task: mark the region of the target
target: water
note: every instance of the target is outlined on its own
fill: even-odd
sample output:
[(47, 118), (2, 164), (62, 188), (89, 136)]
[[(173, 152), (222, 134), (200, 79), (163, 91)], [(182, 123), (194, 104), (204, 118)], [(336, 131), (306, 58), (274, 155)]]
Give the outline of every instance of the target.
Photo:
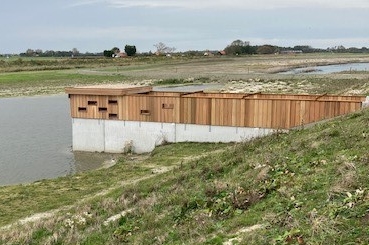
[(308, 67), (304, 68), (300, 68), (294, 69), (286, 72), (282, 72), (279, 74), (328, 74), (340, 72), (345, 71), (369, 71), (369, 63), (349, 63), (347, 64), (328, 65), (322, 66)]
[(101, 167), (103, 163), (113, 157), (112, 155), (92, 153), (73, 153), (71, 149), (72, 147), (72, 134), (71, 121), (69, 109), (69, 101), (67, 95), (59, 95), (57, 96), (47, 96), (16, 98), (10, 98), (0, 99), (0, 185), (6, 185), (32, 182), (37, 180), (46, 179), (73, 174), (77, 172)]

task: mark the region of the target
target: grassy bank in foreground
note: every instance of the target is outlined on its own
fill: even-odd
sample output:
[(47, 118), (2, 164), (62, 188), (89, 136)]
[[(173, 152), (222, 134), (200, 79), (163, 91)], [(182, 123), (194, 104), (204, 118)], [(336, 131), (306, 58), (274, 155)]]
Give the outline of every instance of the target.
[[(277, 134), (232, 146), (204, 144), (176, 144), (159, 147), (146, 159), (130, 165), (123, 161), (112, 169), (95, 171), (81, 175), (54, 181), (43, 181), (32, 185), (0, 188), (1, 198), (7, 200), (1, 207), (1, 219), (8, 217), (4, 225), (14, 220), (13, 215), (24, 217), (35, 211), (43, 211), (62, 206), (51, 198), (44, 204), (44, 208), (36, 210), (36, 204), (56, 191), (65, 189), (60, 193), (71, 205), (76, 199), (68, 196), (76, 189), (89, 191), (90, 196), (98, 190), (93, 190), (101, 182), (105, 183), (99, 190), (109, 188), (105, 193), (81, 201), (72, 206), (53, 215), (30, 223), (0, 230), (1, 244), (211, 244), (295, 244), (369, 244), (369, 197), (368, 193), (369, 173), (368, 165), (369, 161), (369, 109), (303, 130), (292, 131), (288, 134)], [(144, 176), (152, 176), (121, 184), (126, 174), (135, 169)], [(41, 189), (49, 190), (48, 194), (37, 191)], [(32, 199), (36, 200), (33, 208), (26, 208), (33, 203)], [(25, 210), (13, 211), (23, 205)], [(81, 192), (81, 199), (87, 193)], [(69, 179), (74, 180), (66, 186)], [(47, 187), (51, 182), (55, 186)]]

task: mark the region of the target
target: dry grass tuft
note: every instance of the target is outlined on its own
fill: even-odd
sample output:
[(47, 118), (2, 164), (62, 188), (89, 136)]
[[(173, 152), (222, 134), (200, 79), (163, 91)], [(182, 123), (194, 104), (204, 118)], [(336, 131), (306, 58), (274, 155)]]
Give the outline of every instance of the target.
[(337, 179), (335, 183), (332, 185), (331, 190), (332, 192), (336, 192), (337, 193), (349, 191), (349, 190), (357, 188), (359, 178), (358, 177), (357, 168), (354, 162), (349, 160), (345, 156), (341, 156), (341, 159), (339, 159), (343, 162), (338, 166), (337, 171), (341, 175), (339, 179)]

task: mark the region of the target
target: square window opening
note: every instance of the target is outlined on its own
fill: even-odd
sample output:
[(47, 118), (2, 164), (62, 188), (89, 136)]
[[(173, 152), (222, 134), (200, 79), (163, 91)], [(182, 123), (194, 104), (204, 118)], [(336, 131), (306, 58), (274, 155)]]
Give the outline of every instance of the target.
[(97, 101), (88, 101), (88, 105), (97, 105)]

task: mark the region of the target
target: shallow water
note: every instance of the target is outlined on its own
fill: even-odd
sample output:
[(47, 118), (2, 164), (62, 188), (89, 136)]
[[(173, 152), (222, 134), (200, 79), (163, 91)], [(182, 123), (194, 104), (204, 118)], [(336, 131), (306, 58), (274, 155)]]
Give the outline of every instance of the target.
[(279, 74), (328, 74), (340, 72), (345, 71), (369, 71), (369, 63), (349, 63), (347, 64), (328, 65), (324, 66), (318, 66), (294, 69), (286, 72), (282, 72)]
[(56, 96), (46, 96), (0, 99), (0, 185), (6, 185), (32, 182), (37, 180), (53, 178), (101, 167), (104, 161), (111, 160), (114, 156), (107, 154), (72, 152), (72, 135), (71, 120), (69, 112), (69, 100), (67, 95), (58, 95)]

